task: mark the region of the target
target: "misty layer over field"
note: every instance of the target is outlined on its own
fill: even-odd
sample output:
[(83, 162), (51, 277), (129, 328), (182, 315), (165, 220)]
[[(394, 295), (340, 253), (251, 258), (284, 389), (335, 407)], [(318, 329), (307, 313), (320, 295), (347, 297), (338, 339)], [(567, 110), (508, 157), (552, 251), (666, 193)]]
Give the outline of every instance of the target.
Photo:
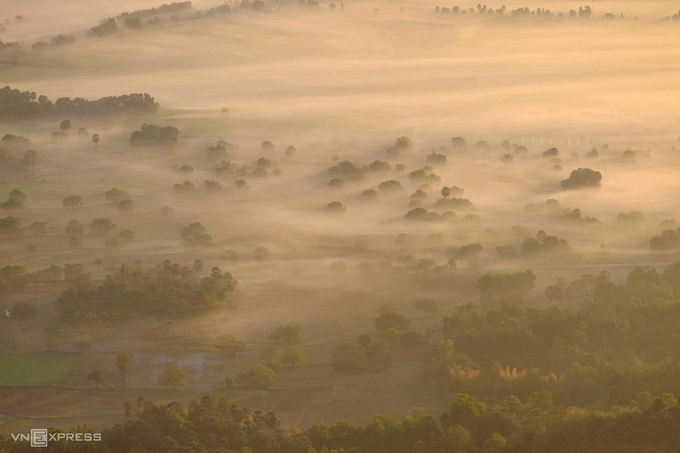
[[(680, 222), (680, 32), (678, 20), (661, 20), (677, 9), (677, 2), (595, 2), (591, 19), (568, 17), (574, 2), (509, 4), (504, 15), (434, 13), (437, 2), (344, 1), (343, 7), (300, 8), (296, 3), (266, 3), (261, 12), (232, 5), (229, 13), (197, 18), (193, 12), (219, 6), (208, 1), (194, 2), (192, 10), (160, 15), (160, 25), (129, 28), (99, 38), (86, 35), (99, 21), (129, 11), (160, 6), (153, 1), (1, 1), (2, 42), (19, 42), (25, 54), (0, 61), (0, 85), (57, 99), (62, 97), (95, 99), (132, 93), (149, 93), (161, 107), (154, 113), (118, 115), (63, 113), (0, 122), (0, 134), (27, 137), (31, 144), (5, 141), (0, 168), (0, 202), (23, 198), (0, 215), (22, 217), (22, 228), (2, 230), (0, 267), (22, 263), (27, 274), (55, 265), (80, 264), (96, 287), (125, 263), (150, 269), (168, 259), (207, 279), (215, 266), (235, 279), (223, 308), (190, 316), (124, 313), (125, 323), (106, 322), (113, 313), (63, 312), (53, 303), (80, 280), (64, 278), (0, 290), (0, 308), (6, 310), (19, 301), (36, 305), (37, 315), (21, 324), (21, 339), (0, 342), (3, 353), (31, 355), (48, 349), (77, 355), (61, 375), (32, 389), (10, 380), (0, 382), (0, 412), (18, 416), (5, 426), (72, 426), (82, 422), (105, 426), (119, 421), (122, 404), (142, 393), (163, 402), (193, 398), (158, 380), (168, 363), (178, 363), (187, 373), (186, 390), (224, 395), (242, 405), (276, 411), (286, 427), (349, 420), (364, 424), (378, 411), (401, 417), (417, 405), (437, 414), (446, 409), (451, 388), (426, 382), (418, 368), (423, 354), (391, 344), (394, 363), (373, 373), (343, 373), (332, 359), (337, 344), (367, 334), (375, 341), (391, 341), (374, 320), (378, 312), (404, 312), (419, 335), (418, 346), (441, 338), (442, 319), (463, 304), (479, 302), (482, 275), (531, 271), (536, 285), (522, 294), (524, 306), (575, 308), (592, 294), (593, 277), (606, 270), (618, 284), (638, 264), (661, 270), (680, 259), (680, 239), (651, 241)], [(308, 361), (282, 370), (268, 385), (241, 385), (238, 376), (271, 361), (271, 334), (280, 324), (301, 326), (299, 346)], [(178, 129), (169, 143), (138, 144), (143, 124)], [(205, 345), (231, 334), (245, 346), (226, 358)], [(420, 299), (435, 299), (440, 313), (421, 317), (413, 303)], [(87, 375), (99, 368), (116, 391), (106, 395)], [(509, 12), (520, 7), (550, 8), (556, 16), (517, 16)], [(113, 362), (119, 353), (132, 353), (134, 365), (121, 377)], [(38, 390), (45, 401), (28, 408), (25, 397)], [(599, 172), (600, 179), (579, 180), (578, 168)], [(62, 33), (76, 37), (69, 45), (48, 45)], [(115, 226), (97, 232), (93, 219), (110, 219)], [(59, 345), (47, 342), (52, 326), (59, 326)], [(42, 233), (31, 234), (29, 226), (45, 222)], [(555, 297), (546, 287), (560, 287), (566, 296)], [(82, 223), (83, 232), (68, 229), (74, 219)], [(577, 291), (577, 282), (590, 282), (590, 290)], [(90, 343), (82, 349), (76, 342), (85, 335)], [(28, 150), (38, 151), (34, 161), (25, 157)], [(67, 208), (66, 196), (81, 199)], [(126, 194), (104, 195), (114, 188)]]

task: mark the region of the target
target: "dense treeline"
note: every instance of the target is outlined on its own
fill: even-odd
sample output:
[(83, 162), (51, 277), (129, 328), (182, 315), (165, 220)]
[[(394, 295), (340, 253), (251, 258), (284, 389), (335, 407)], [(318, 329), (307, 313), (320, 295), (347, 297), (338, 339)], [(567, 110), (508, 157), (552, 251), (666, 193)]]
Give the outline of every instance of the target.
[[(454, 313), (444, 319), (444, 339), (431, 345), (426, 363), (430, 378), (449, 386), (454, 391), (464, 390), (479, 396), (505, 398), (512, 394), (526, 397), (533, 393), (547, 390), (559, 404), (584, 405), (589, 407), (634, 406), (642, 400), (650, 400), (649, 392), (657, 395), (669, 391), (679, 394), (680, 362), (680, 334), (674, 327), (680, 320), (680, 263), (674, 263), (660, 273), (651, 268), (635, 268), (629, 275), (624, 285), (613, 283), (606, 272), (596, 276), (588, 275), (570, 283), (563, 281), (545, 291), (560, 300), (565, 296), (584, 299), (578, 311), (556, 307), (548, 309), (522, 308), (505, 304), (503, 298), (489, 299), (484, 306), (466, 305), (457, 308)], [(533, 288), (533, 274), (526, 273), (488, 275), (481, 278), (479, 283), (483, 298), (491, 292), (515, 297)]]
[[(513, 10), (507, 11), (504, 5), (499, 8), (488, 7), (485, 5), (478, 4), (475, 8), (471, 7), (468, 9), (455, 6), (451, 8), (435, 6), (434, 13), (441, 14), (466, 15), (501, 16), (505, 16), (508, 11), (510, 17), (526, 17), (528, 16), (550, 18), (557, 17), (561, 18), (565, 17), (574, 18), (590, 18), (592, 14), (591, 6), (579, 7), (578, 11), (574, 9), (569, 10), (566, 14), (561, 12), (556, 13), (546, 8), (536, 8), (534, 11), (527, 7), (523, 7)], [(618, 17), (623, 17), (623, 14), (617, 16), (611, 13), (606, 13), (601, 17), (604, 19), (614, 19)]]
[(136, 93), (118, 96), (110, 96), (94, 100), (88, 100), (81, 98), (72, 99), (68, 97), (59, 98), (53, 103), (45, 95), (38, 96), (35, 92), (23, 91), (6, 86), (0, 90), (0, 120), (32, 119), (54, 114), (92, 115), (109, 114), (146, 113), (154, 113), (159, 109), (159, 105), (152, 96), (146, 93)]
[(217, 308), (233, 306), (237, 283), (229, 273), (224, 273), (217, 267), (212, 269), (210, 276), (201, 279), (195, 270), (166, 260), (161, 264), (145, 270), (140, 264), (124, 264), (118, 272), (107, 276), (101, 286), (95, 286), (86, 273), (80, 274), (73, 282), (73, 286), (60, 295), (55, 303), (58, 316), (64, 321), (77, 323), (86, 319), (119, 320), (129, 318), (151, 316), (168, 317), (187, 316), (208, 312)]
[[(504, 303), (504, 299), (491, 298), (482, 305), (462, 305), (444, 319), (442, 337), (426, 344), (425, 377), (447, 386), (452, 394), (449, 409), (437, 418), (416, 407), (401, 421), (380, 413), (366, 427), (340, 421), (331, 426), (314, 425), (303, 431), (282, 429), (275, 413), (251, 412), (226, 400), (205, 396), (185, 409), (177, 402), (158, 406), (140, 396), (135, 409), (126, 403), (126, 423), (102, 431), (102, 441), (95, 444), (69, 444), (69, 452), (136, 452), (307, 453), (328, 452), (379, 453), (397, 451), (426, 453), (465, 452), (592, 452), (625, 451), (645, 453), (676, 450), (680, 445), (680, 408), (675, 397), (680, 391), (680, 332), (675, 328), (680, 322), (680, 261), (659, 272), (650, 268), (635, 268), (621, 285), (611, 281), (608, 274), (586, 275), (572, 282), (561, 281), (557, 284), (583, 300), (580, 311), (562, 308), (525, 308)], [(489, 274), (479, 280), (481, 293), (525, 293), (534, 288), (534, 276), (530, 271), (511, 274)], [(134, 281), (156, 282), (168, 273), (179, 279), (190, 271), (166, 261), (144, 277), (141, 268), (124, 266), (119, 276), (110, 276), (102, 287), (128, 286)], [(333, 359), (336, 368), (352, 368), (357, 359), (365, 365), (375, 358), (379, 369), (392, 355), (368, 348), (361, 352), (351, 341), (339, 344)], [(408, 318), (387, 311), (375, 319), (377, 329), (408, 329)], [(275, 339), (290, 330), (290, 343), (299, 338), (299, 328), (283, 325), (269, 337)], [(28, 451), (28, 446), (7, 440), (3, 449), (10, 453)], [(63, 445), (51, 443), (47, 451), (62, 451)], [(127, 291), (128, 297), (140, 292), (133, 289)], [(276, 377), (266, 366), (259, 367)], [(88, 300), (100, 299), (90, 294)]]
[[(401, 421), (384, 414), (375, 415), (373, 422), (363, 427), (347, 422), (338, 422), (331, 426), (313, 425), (304, 431), (281, 429), (279, 418), (272, 412), (251, 411), (231, 403), (223, 397), (218, 400), (211, 396), (192, 401), (186, 409), (176, 402), (158, 406), (142, 396), (138, 397), (136, 407), (126, 403), (126, 423), (103, 430), (101, 442), (77, 442), (51, 441), (44, 451), (51, 452), (69, 451), (76, 453), (122, 452), (157, 453), (211, 452), (222, 453), (372, 453), (399, 452), (438, 453), (454, 452), (487, 453), (578, 451), (633, 451), (641, 453), (672, 450), (680, 444), (680, 412), (677, 405), (659, 398), (647, 410), (585, 411), (572, 407), (553, 408), (550, 398), (538, 396), (523, 403), (516, 398), (510, 398), (501, 404), (488, 405), (467, 394), (457, 394), (452, 398), (449, 410), (441, 415), (439, 421), (423, 409), (415, 408)], [(0, 452), (14, 453), (29, 452), (32, 448), (25, 442), (14, 442), (0, 438)], [(95, 432), (91, 427), (79, 426), (74, 432)]]
[(168, 4), (162, 4), (162, 6), (128, 12), (124, 12), (117, 16), (117, 18), (123, 20), (129, 17), (151, 17), (160, 14), (175, 13), (187, 9), (192, 9), (192, 1), (184, 1), (182, 2), (175, 2)]

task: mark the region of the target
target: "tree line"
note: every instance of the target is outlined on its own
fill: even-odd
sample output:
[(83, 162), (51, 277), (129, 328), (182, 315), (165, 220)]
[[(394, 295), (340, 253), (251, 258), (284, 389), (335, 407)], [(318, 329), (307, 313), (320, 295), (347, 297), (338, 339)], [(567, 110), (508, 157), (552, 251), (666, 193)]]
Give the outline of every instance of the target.
[(6, 86), (0, 90), (0, 120), (11, 120), (39, 118), (54, 114), (94, 115), (107, 114), (154, 113), (159, 109), (159, 105), (152, 96), (146, 93), (134, 93), (125, 95), (104, 97), (97, 100), (87, 100), (83, 98), (72, 98), (66, 97), (58, 98), (54, 103), (46, 96), (27, 91), (22, 91)]

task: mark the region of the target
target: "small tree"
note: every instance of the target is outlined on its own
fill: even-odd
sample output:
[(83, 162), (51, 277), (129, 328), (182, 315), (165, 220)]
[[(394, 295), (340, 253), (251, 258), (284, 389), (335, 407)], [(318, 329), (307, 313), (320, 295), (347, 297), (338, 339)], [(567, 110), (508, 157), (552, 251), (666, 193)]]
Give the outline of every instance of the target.
[(359, 345), (364, 348), (366, 348), (371, 342), (371, 337), (367, 334), (363, 334), (359, 336), (358, 341)]
[(286, 344), (299, 344), (301, 341), (300, 335), (302, 330), (300, 326), (293, 325), (283, 326), (283, 325), (276, 328), (269, 336), (269, 340), (277, 343)]
[(92, 141), (95, 145), (95, 151), (97, 150), (97, 146), (100, 140), (100, 138), (99, 134), (94, 134), (92, 137)]
[(346, 208), (342, 203), (337, 201), (332, 201), (334, 202), (329, 203), (326, 208), (326, 212), (327, 212), (334, 215), (340, 215), (345, 213), (346, 212)]
[(109, 219), (102, 218), (98, 218), (93, 220), (90, 225), (90, 228), (94, 231), (99, 234), (106, 234), (116, 228), (116, 224)]
[(28, 303), (19, 302), (15, 303), (11, 309), (11, 317), (18, 320), (29, 320), (35, 318), (37, 313), (37, 309), (35, 305)]
[(124, 386), (127, 387), (128, 385), (128, 374), (131, 361), (131, 357), (130, 354), (118, 354), (116, 357), (115, 364), (118, 369), (122, 373), (124, 381)]
[(215, 339), (215, 347), (227, 356), (231, 357), (244, 350), (245, 348), (245, 342), (237, 339), (232, 335), (221, 335)]
[(128, 213), (134, 209), (134, 205), (132, 200), (128, 199), (124, 199), (119, 202), (117, 208), (118, 212), (124, 213)]
[(186, 376), (186, 372), (176, 363), (172, 363), (165, 369), (158, 379), (158, 384), (164, 387), (173, 389), (184, 386)]
[(561, 182), (561, 187), (566, 190), (584, 188), (599, 187), (602, 178), (602, 174), (589, 168), (579, 168), (573, 171), (572, 171), (569, 177)]
[(287, 365), (292, 367), (301, 365), (307, 358), (297, 346), (289, 346), (282, 352), (280, 360), (283, 365)]
[(451, 193), (451, 189), (448, 187), (443, 187), (441, 190), (441, 194), (443, 198), (447, 198)]
[(276, 382), (277, 374), (275, 370), (271, 367), (260, 364), (257, 364), (247, 372), (239, 374), (236, 379), (237, 383), (245, 387), (264, 388)]
[(558, 301), (564, 298), (564, 292), (563, 288), (557, 285), (551, 285), (546, 288), (545, 293), (546, 297), (551, 300), (558, 300)]
[(433, 315), (438, 313), (438, 309), (436, 301), (432, 299), (419, 299), (415, 301), (415, 306), (416, 310), (423, 311), (427, 315)]
[(68, 131), (71, 127), (71, 121), (68, 119), (67, 119), (60, 122), (60, 129), (65, 132), (63, 133), (68, 133)]
[(42, 234), (46, 233), (47, 229), (47, 225), (46, 222), (37, 222), (37, 221), (30, 224), (27, 228), (28, 231), (36, 236), (40, 236)]
[(131, 229), (127, 229), (120, 232), (119, 232), (118, 236), (121, 240), (126, 242), (131, 241), (134, 239), (134, 233)]
[(103, 374), (103, 371), (99, 369), (96, 369), (87, 374), (87, 380), (91, 382), (96, 386), (99, 387), (103, 387), (106, 383), (106, 381)]
[(83, 205), (83, 201), (82, 197), (78, 196), (68, 196), (63, 199), (62, 204), (64, 208), (75, 208), (80, 207)]
[(64, 230), (66, 234), (70, 235), (73, 237), (79, 237), (84, 231), (84, 227), (80, 221), (78, 220), (71, 220)]
[(406, 331), (410, 324), (408, 319), (402, 314), (394, 312), (388, 312), (379, 315), (375, 320), (375, 325), (377, 330), (384, 331), (393, 328), (400, 332)]

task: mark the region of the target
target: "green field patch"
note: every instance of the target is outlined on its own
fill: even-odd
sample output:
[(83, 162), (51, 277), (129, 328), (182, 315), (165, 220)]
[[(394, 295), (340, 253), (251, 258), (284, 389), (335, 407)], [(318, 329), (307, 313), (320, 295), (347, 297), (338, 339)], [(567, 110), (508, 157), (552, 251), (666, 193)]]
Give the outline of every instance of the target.
[(58, 383), (64, 379), (79, 359), (79, 356), (75, 354), (59, 353), (42, 353), (40, 354), (17, 354), (0, 356), (0, 386), (11, 387), (17, 386), (22, 387), (33, 387), (51, 385)]

